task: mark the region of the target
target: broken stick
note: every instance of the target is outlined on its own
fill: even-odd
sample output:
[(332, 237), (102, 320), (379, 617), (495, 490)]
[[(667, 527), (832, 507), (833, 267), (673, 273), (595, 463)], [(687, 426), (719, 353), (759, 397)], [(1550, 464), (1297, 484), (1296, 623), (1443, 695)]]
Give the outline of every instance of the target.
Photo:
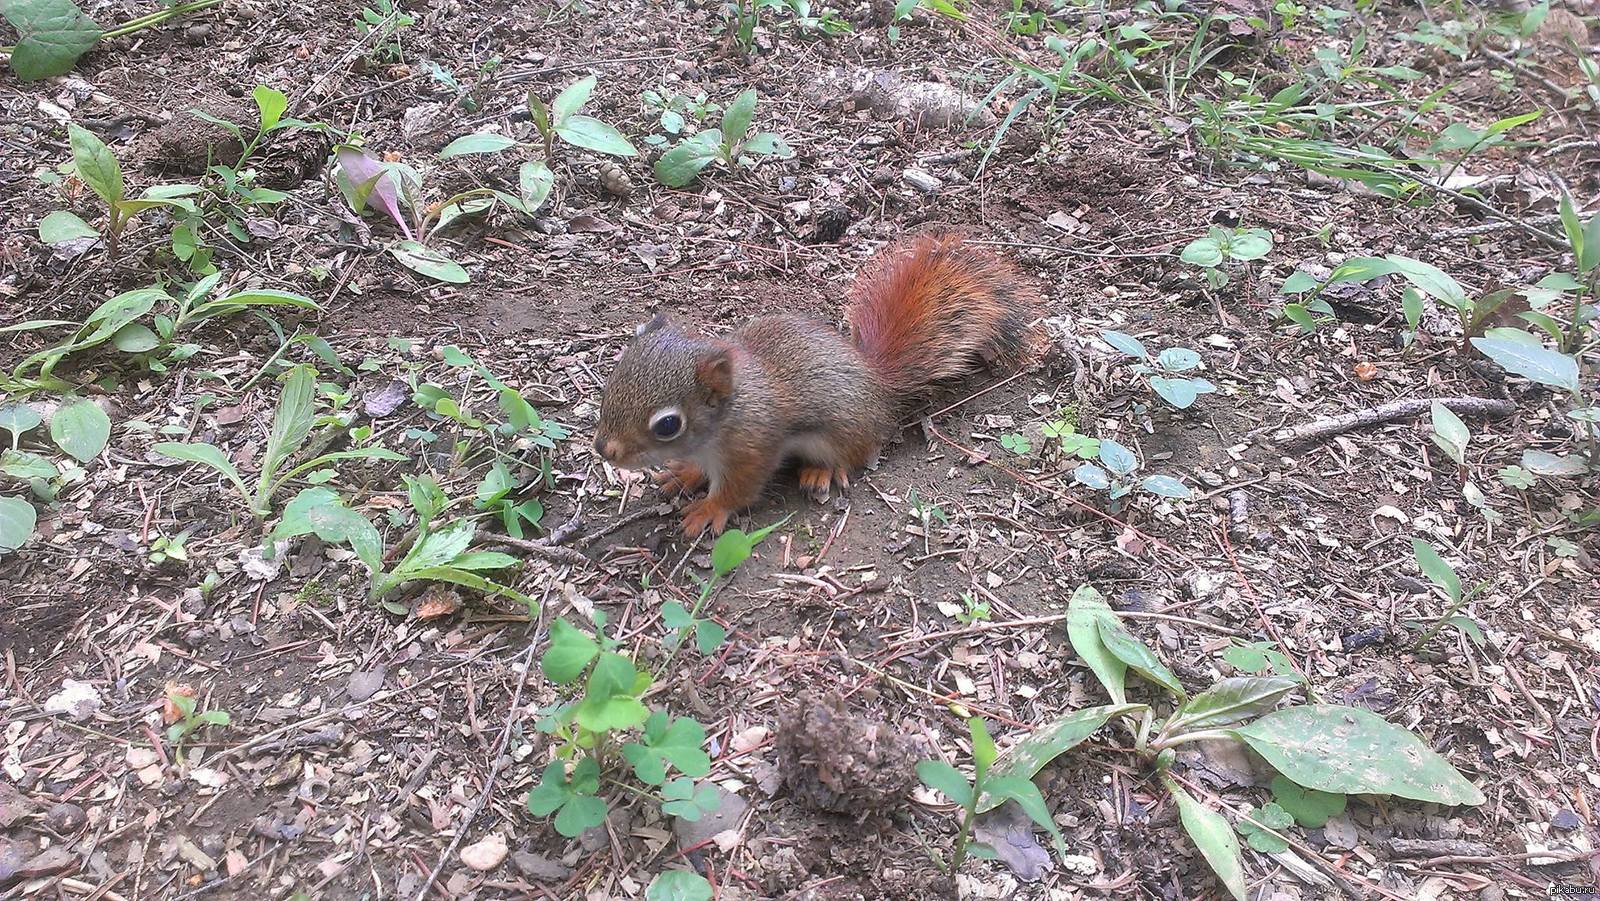
[(1515, 404), (1508, 400), (1460, 396), (1434, 399), (1413, 399), (1394, 401), (1376, 407), (1319, 420), (1292, 428), (1278, 430), (1271, 435), (1271, 441), (1280, 448), (1289, 448), (1322, 440), (1352, 430), (1416, 417), (1431, 410), (1432, 404), (1438, 402), (1459, 415), (1486, 417), (1504, 417), (1514, 412)]

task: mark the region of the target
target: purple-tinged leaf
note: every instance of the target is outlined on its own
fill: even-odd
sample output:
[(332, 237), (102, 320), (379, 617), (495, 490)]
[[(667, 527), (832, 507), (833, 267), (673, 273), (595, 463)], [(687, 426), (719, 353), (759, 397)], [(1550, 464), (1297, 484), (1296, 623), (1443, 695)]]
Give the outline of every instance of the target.
[(335, 148), (336, 158), (342, 179), (340, 186), (352, 208), (358, 215), (371, 205), (380, 208), (394, 220), (408, 240), (414, 237), (399, 202), (393, 175), (388, 172), (383, 162), (360, 148), (346, 144)]

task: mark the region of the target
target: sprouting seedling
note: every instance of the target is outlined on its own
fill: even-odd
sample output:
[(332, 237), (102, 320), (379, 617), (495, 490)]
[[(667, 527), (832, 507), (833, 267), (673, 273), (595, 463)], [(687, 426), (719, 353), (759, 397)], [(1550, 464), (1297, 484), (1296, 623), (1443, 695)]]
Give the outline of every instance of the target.
[(358, 30), (362, 35), (375, 34), (373, 48), (376, 58), (386, 62), (400, 62), (404, 60), (403, 50), (398, 35), (400, 31), (415, 24), (415, 19), (396, 7), (391, 0), (374, 0), (373, 4), (360, 10), (355, 21)]
[(992, 616), (989, 601), (979, 601), (976, 595), (970, 591), (962, 593), (961, 597), (966, 609), (955, 614), (956, 620), (966, 625), (971, 625), (978, 622), (987, 620)]
[(1032, 453), (1033, 449), (1032, 441), (1023, 433), (1006, 433), (1001, 436), (1000, 443), (1002, 447), (1019, 456), (1026, 456)]
[[(1448, 603), (1445, 609), (1423, 633), (1413, 645), (1413, 651), (1420, 650), (1430, 642), (1447, 626), (1452, 626), (1468, 636), (1473, 642), (1481, 647), (1486, 639), (1476, 621), (1458, 613), (1473, 597), (1488, 587), (1489, 580), (1481, 581), (1469, 591), (1464, 591), (1458, 575), (1432, 544), (1419, 538), (1412, 538), (1414, 557), (1421, 571), (1445, 596)], [(1421, 623), (1407, 624), (1420, 628)]]
[[(662, 607), (663, 624), (675, 634), (670, 640), (671, 650), (665, 663), (670, 664), (678, 649), (692, 635), (701, 654), (708, 654), (726, 641), (727, 631), (725, 627), (713, 620), (700, 618), (700, 614), (718, 583), (736, 571), (752, 554), (754, 550), (768, 535), (788, 521), (789, 516), (748, 534), (738, 529), (730, 529), (718, 538), (713, 547), (711, 558), (713, 567), (712, 576), (703, 582), (700, 593), (692, 610), (675, 601), (666, 602)], [(660, 672), (667, 671), (665, 664)]]
[(931, 525), (934, 520), (938, 520), (942, 524), (948, 526), (950, 522), (948, 515), (940, 505), (930, 503), (921, 497), (913, 488), (908, 493), (907, 499), (912, 517), (919, 522), (924, 544), (924, 553), (930, 552), (930, 541)]
[(1136, 489), (1161, 497), (1182, 500), (1192, 497), (1192, 491), (1176, 478), (1164, 475), (1150, 475), (1139, 481), (1133, 479), (1142, 465), (1132, 450), (1112, 439), (1106, 438), (1099, 441), (1099, 464), (1084, 462), (1073, 471), (1074, 481), (1091, 489), (1107, 491), (1114, 505)]
[(1094, 459), (1098, 457), (1100, 445), (1098, 440), (1078, 432), (1077, 427), (1068, 418), (1062, 417), (1045, 422), (1041, 428), (1043, 436), (1057, 441), (1060, 453), (1066, 457), (1075, 457), (1083, 459)]
[(198, 708), (198, 699), (187, 691), (176, 687), (169, 687), (165, 697), (170, 707), (168, 716), (174, 720), (167, 727), (167, 740), (175, 746), (182, 746), (194, 733), (211, 726), (228, 726), (231, 722), (230, 714), (226, 710), (216, 709), (201, 712)]
[(530, 91), (528, 98), (528, 108), (533, 122), (543, 141), (546, 164), (553, 162), (557, 138), (571, 145), (610, 155), (628, 157), (637, 156), (637, 150), (616, 128), (594, 117), (580, 114), (579, 110), (586, 104), (597, 83), (596, 76), (591, 75), (563, 89), (548, 106)]
[(972, 830), (979, 812), (980, 800), (993, 807), (1007, 800), (1016, 802), (1027, 816), (1052, 836), (1058, 853), (1064, 856), (1066, 851), (1063, 839), (1036, 785), (1028, 777), (992, 774), (991, 769), (999, 753), (980, 717), (970, 717), (967, 722), (972, 747), (974, 774), (970, 782), (952, 765), (940, 760), (922, 760), (916, 766), (917, 775), (925, 785), (941, 793), (961, 807), (962, 815), (954, 848), (947, 866), (941, 865), (947, 874), (957, 872), (968, 855), (990, 859), (997, 855), (991, 846), (971, 839)]
[(74, 123), (68, 123), (68, 132), (74, 167), (78, 177), (106, 204), (107, 216), (103, 230), (97, 230), (71, 211), (59, 210), (47, 214), (37, 226), (41, 240), (47, 244), (60, 244), (75, 240), (103, 237), (110, 255), (116, 257), (119, 239), (135, 215), (146, 210), (162, 207), (190, 216), (198, 210), (190, 198), (201, 190), (195, 185), (153, 186), (138, 198), (127, 197), (123, 172), (117, 158), (98, 136)]
[(288, 465), (309, 437), (316, 418), (315, 397), (316, 369), (302, 363), (290, 371), (279, 398), (268, 440), (261, 456), (261, 466), (253, 487), (247, 484), (239, 470), (216, 445), (199, 442), (164, 442), (153, 445), (156, 452), (175, 459), (202, 464), (222, 474), (236, 489), (252, 515), (260, 522), (270, 513), (272, 497), (296, 476), (336, 461), (360, 458), (403, 461), (406, 456), (380, 447), (359, 448), (325, 453), (293, 466)]
[(708, 166), (715, 162), (731, 167), (737, 162), (751, 164), (759, 157), (789, 158), (794, 153), (776, 132), (758, 132), (750, 134), (757, 103), (757, 92), (752, 88), (741, 93), (727, 107), (720, 127), (700, 131), (683, 140), (662, 155), (655, 165), (655, 173), (661, 182), (670, 187), (682, 187), (689, 184)]
[(1230, 279), (1222, 267), (1230, 261), (1246, 262), (1261, 259), (1271, 252), (1273, 244), (1270, 232), (1263, 229), (1224, 228), (1212, 225), (1207, 235), (1190, 242), (1182, 251), (1180, 257), (1184, 262), (1201, 267), (1211, 288), (1215, 290), (1226, 285)]
[(1132, 336), (1121, 332), (1108, 330), (1102, 332), (1103, 340), (1117, 350), (1135, 359), (1132, 370), (1147, 382), (1151, 389), (1176, 409), (1189, 409), (1200, 395), (1215, 392), (1215, 386), (1207, 379), (1182, 375), (1199, 367), (1203, 363), (1200, 355), (1192, 349), (1181, 347), (1169, 347), (1153, 357), (1143, 343)]

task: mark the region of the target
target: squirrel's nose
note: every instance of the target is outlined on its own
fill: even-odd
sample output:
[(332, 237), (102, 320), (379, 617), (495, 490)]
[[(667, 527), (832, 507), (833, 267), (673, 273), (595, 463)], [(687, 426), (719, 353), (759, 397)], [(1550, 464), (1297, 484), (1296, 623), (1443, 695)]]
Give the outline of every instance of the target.
[(593, 447), (596, 453), (605, 456), (605, 442), (603, 438), (597, 435), (593, 442)]

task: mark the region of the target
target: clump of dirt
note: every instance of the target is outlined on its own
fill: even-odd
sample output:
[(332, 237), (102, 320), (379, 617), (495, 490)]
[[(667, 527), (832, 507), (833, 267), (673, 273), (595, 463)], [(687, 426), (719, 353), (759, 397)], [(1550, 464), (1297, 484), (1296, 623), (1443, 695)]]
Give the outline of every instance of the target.
[(796, 800), (819, 811), (854, 814), (857, 821), (902, 807), (915, 780), (914, 768), (919, 742), (897, 732), (887, 724), (848, 713), (842, 699), (835, 695), (825, 700), (806, 698), (780, 720), (777, 743), (780, 769), (785, 785)]
[[(193, 175), (204, 174), (208, 165), (221, 162), (231, 165), (241, 155), (243, 144), (239, 137), (219, 124), (202, 119), (187, 111), (175, 111), (171, 120), (150, 132), (141, 143), (140, 154), (147, 168), (157, 171)], [(255, 117), (255, 112), (238, 103), (212, 100), (199, 104), (195, 108), (219, 119), (236, 123), (251, 122)]]

